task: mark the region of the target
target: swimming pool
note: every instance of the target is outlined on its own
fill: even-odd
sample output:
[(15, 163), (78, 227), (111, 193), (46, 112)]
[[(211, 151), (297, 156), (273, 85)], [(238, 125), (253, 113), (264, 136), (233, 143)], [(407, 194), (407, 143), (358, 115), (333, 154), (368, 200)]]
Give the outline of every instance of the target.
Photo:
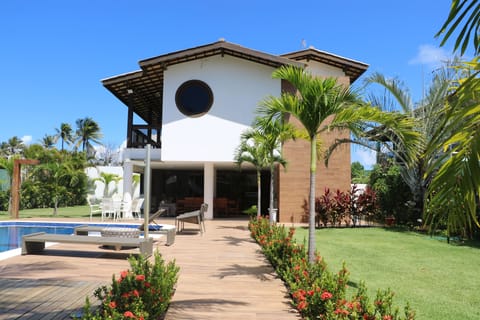
[[(23, 222), (13, 221), (11, 222), (0, 222), (0, 253), (18, 249), (21, 248), (22, 238), (24, 235), (38, 232), (43, 232), (57, 234), (73, 234), (76, 226), (88, 224), (94, 226), (111, 226), (112, 224), (91, 223), (79, 222), (72, 223), (58, 222)], [(138, 227), (138, 224), (115, 224), (116, 227), (129, 227), (134, 228)]]

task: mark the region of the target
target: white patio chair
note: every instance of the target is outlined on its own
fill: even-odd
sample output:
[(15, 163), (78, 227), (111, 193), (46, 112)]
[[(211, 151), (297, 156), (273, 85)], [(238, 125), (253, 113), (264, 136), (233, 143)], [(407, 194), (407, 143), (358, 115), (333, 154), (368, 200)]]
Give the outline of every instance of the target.
[(116, 213), (115, 214), (115, 209), (113, 203), (113, 199), (111, 198), (103, 198), (101, 202), (102, 221), (106, 218), (110, 218), (115, 219)]
[(87, 202), (90, 208), (90, 221), (92, 221), (92, 218), (93, 214), (101, 213), (102, 212), (100, 204), (96, 203), (95, 202), (95, 197), (92, 195), (87, 195)]
[(131, 212), (132, 210), (132, 215), (135, 219), (135, 214), (139, 220), (141, 217), (141, 210), (144, 200), (144, 198), (134, 198), (136, 199), (132, 200), (132, 207)]

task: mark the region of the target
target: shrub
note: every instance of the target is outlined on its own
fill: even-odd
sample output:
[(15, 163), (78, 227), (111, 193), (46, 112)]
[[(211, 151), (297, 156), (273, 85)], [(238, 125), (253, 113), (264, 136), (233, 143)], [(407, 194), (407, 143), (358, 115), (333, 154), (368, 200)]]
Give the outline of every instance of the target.
[(113, 274), (111, 287), (103, 286), (97, 289), (94, 294), (97, 299), (101, 302), (100, 308), (93, 312), (90, 309), (90, 304), (88, 298), (84, 308), (84, 313), (81, 319), (89, 320), (112, 319), (120, 320), (121, 319), (159, 319), (166, 311), (174, 292), (174, 288), (178, 278), (178, 273), (179, 269), (172, 260), (167, 265), (157, 251), (154, 255), (154, 261), (153, 265), (147, 258), (141, 256), (129, 258), (131, 269), (122, 271), (118, 280)]
[(373, 304), (369, 300), (366, 287), (362, 282), (355, 293), (351, 298), (347, 299), (346, 294), (349, 273), (345, 266), (335, 274), (329, 271), (325, 262), (320, 255), (316, 254), (315, 263), (309, 264), (305, 244), (298, 244), (293, 239), (295, 229), (292, 228), (287, 232), (284, 226), (270, 225), (268, 219), (260, 218), (250, 220), (249, 227), (252, 236), (262, 248), (263, 252), (272, 264), (278, 274), (287, 285), (294, 305), (304, 319), (325, 319), (334, 320), (338, 319), (373, 320), (412, 320), (415, 316), (407, 304), (402, 317), (398, 308), (393, 306), (393, 293), (389, 290), (379, 290)]
[(364, 217), (365, 219), (378, 218), (378, 207), (376, 193), (371, 189), (367, 187), (365, 191), (359, 195), (357, 195), (358, 191), (357, 186), (354, 184), (349, 192), (343, 192), (337, 189), (333, 194), (328, 187), (322, 196), (316, 198), (315, 204), (316, 218), (317, 224), (320, 228), (321, 224), (325, 227), (329, 225), (336, 226), (341, 226), (343, 222), (348, 227), (353, 221), (355, 226), (355, 218), (360, 217)]

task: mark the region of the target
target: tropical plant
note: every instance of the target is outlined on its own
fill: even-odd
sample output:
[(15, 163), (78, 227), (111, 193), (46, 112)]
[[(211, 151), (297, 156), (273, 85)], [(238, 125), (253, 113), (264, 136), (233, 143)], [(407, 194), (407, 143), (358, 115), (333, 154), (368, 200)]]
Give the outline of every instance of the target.
[(8, 204), (8, 210), (10, 213), (12, 200), (11, 197), (11, 191), (13, 180), (14, 160), (19, 158), (20, 156), (19, 155), (15, 155), (8, 158), (6, 158), (0, 157), (0, 168), (5, 169), (10, 179), (10, 183), (8, 193), (9, 191)]
[(66, 123), (61, 123), (60, 128), (55, 129), (57, 133), (56, 137), (61, 140), (61, 150), (64, 150), (64, 143), (70, 144), (74, 142), (73, 132), (71, 127), (70, 124)]
[(368, 183), (372, 190), (374, 190), (378, 199), (380, 218), (384, 218), (388, 216), (394, 216), (397, 222), (402, 224), (413, 223), (419, 218), (418, 213), (410, 203), (412, 196), (411, 190), (402, 177), (402, 168), (390, 159), (382, 163), (375, 165), (371, 173), (369, 183)]
[(452, 0), (452, 4), (447, 19), (439, 31), (437, 32), (436, 37), (442, 37), (441, 46), (445, 45), (446, 43), (458, 28), (462, 28), (460, 32), (457, 36), (455, 43), (454, 50), (459, 50), (462, 55), (465, 53), (469, 45), (473, 43), (474, 50), (477, 55), (480, 53), (479, 28), (480, 30), (480, 3), (476, 0)]
[(265, 155), (266, 153), (263, 144), (260, 143), (262, 138), (254, 129), (250, 129), (241, 134), (241, 139), (240, 144), (237, 148), (235, 152), (235, 162), (240, 166), (244, 163), (248, 163), (252, 164), (255, 168), (257, 177), (257, 216), (260, 217), (261, 215), (261, 197), (262, 193), (261, 188), (261, 170), (267, 166), (265, 159)]
[[(438, 130), (434, 132), (434, 140), (438, 141), (437, 146), (443, 148), (443, 154), (437, 158), (435, 164), (429, 173), (436, 173), (429, 187), (425, 205), (429, 207), (425, 212), (425, 219), (433, 228), (440, 223), (446, 223), (448, 235), (460, 232), (467, 236), (472, 230), (475, 225), (479, 226), (477, 215), (478, 205), (478, 196), (480, 192), (480, 89), (480, 80), (478, 76), (480, 72), (480, 66), (478, 54), (480, 53), (479, 32), (480, 22), (480, 3), (476, 0), (471, 1), (463, 0), (453, 0), (449, 15), (436, 36), (443, 37), (442, 46), (446, 43), (456, 30), (460, 29), (455, 42), (454, 51), (459, 50), (461, 54), (465, 53), (469, 45), (472, 44), (476, 57), (462, 66), (470, 74), (459, 80), (457, 85), (453, 86), (454, 92), (449, 98), (444, 111), (448, 120), (438, 124)], [(440, 130), (443, 126), (448, 135), (444, 137), (444, 131)], [(426, 152), (436, 152), (433, 147)]]
[[(376, 105), (384, 110), (400, 110), (416, 120), (415, 129), (421, 138), (422, 143), (417, 145), (418, 155), (411, 164), (407, 163), (404, 158), (404, 151), (401, 145), (397, 145), (394, 141), (389, 141), (381, 131), (366, 132), (365, 137), (370, 142), (375, 142), (374, 146), (380, 145), (388, 146), (387, 151), (389, 155), (382, 158), (393, 157), (395, 164), (399, 166), (401, 177), (410, 188), (417, 217), (411, 217), (415, 220), (420, 218), (422, 213), (426, 190), (432, 178), (432, 172), (427, 174), (428, 169), (439, 155), (438, 151), (426, 154), (428, 149), (435, 149), (440, 141), (434, 138), (434, 133), (438, 128), (438, 123), (444, 122), (446, 114), (444, 108), (447, 98), (451, 92), (451, 83), (455, 81), (457, 75), (448, 65), (435, 71), (431, 85), (422, 100), (415, 105), (408, 90), (399, 79), (389, 79), (378, 73), (371, 74), (365, 81), (368, 85), (380, 85), (386, 92), (380, 96), (370, 95), (369, 100), (372, 105)], [(438, 137), (446, 137), (443, 127), (442, 132)]]
[(281, 119), (268, 120), (265, 118), (257, 117), (254, 122), (254, 127), (260, 138), (259, 142), (264, 150), (265, 154), (265, 164), (270, 168), (270, 181), (269, 210), (270, 223), (274, 223), (274, 215), (272, 210), (275, 210), (274, 180), (275, 174), (275, 168), (276, 164), (286, 167), (287, 163), (281, 154), (281, 149), (282, 143), (288, 139), (295, 139), (298, 135), (296, 129), (291, 124), (287, 123)]
[(351, 163), (351, 175), (352, 183), (357, 184), (364, 184), (368, 183), (369, 170), (365, 170), (365, 168), (360, 162), (356, 161)]
[[(106, 198), (111, 197), (112, 194), (116, 192), (117, 187), (117, 183), (122, 180), (122, 177), (114, 173), (100, 172), (99, 177), (92, 180), (97, 181), (98, 181), (104, 184), (104, 192), (103, 197)], [(114, 188), (111, 193), (110, 191), (110, 184), (113, 182), (115, 184)]]
[(304, 245), (296, 243), (294, 236), (296, 230), (292, 227), (288, 233), (284, 226), (272, 225), (265, 219), (257, 218), (249, 221), (249, 228), (251, 235), (261, 247), (264, 254), (274, 267), (277, 273), (286, 284), (290, 292), (294, 305), (302, 316), (303, 319), (351, 319), (360, 320), (367, 319), (414, 320), (415, 312), (410, 309), (408, 302), (404, 310), (404, 315), (400, 313), (399, 308), (393, 305), (394, 294), (390, 289), (378, 290), (373, 304), (369, 299), (367, 289), (364, 283), (360, 282), (357, 287), (357, 292), (348, 298), (346, 289), (349, 278), (349, 273), (344, 264), (342, 268), (336, 273), (331, 272), (323, 258), (317, 254), (314, 261), (309, 263)]
[(0, 153), (4, 156), (10, 156), (16, 154), (20, 154), (22, 153), (25, 146), (23, 142), (19, 137), (15, 136), (13, 136), (6, 142), (2, 142), (0, 146)]
[(93, 151), (93, 147), (92, 143), (101, 144), (100, 140), (103, 136), (100, 128), (98, 124), (90, 117), (85, 118), (76, 120), (77, 129), (76, 132), (77, 142), (76, 147), (82, 146), (82, 151), (86, 151), (88, 157), (92, 157), (94, 152)]
[(103, 286), (97, 289), (94, 294), (101, 304), (99, 310), (92, 311), (88, 297), (84, 309), (84, 314), (81, 319), (86, 320), (117, 319), (160, 319), (165, 313), (169, 305), (175, 291), (175, 286), (178, 279), (179, 268), (175, 264), (175, 260), (166, 264), (158, 251), (154, 253), (154, 259), (153, 263), (143, 256), (135, 257), (129, 257), (129, 261), (131, 269), (122, 271), (118, 280), (114, 275), (110, 286)]
[(25, 154), (28, 154), (30, 159), (38, 159), (41, 165), (31, 167), (27, 167), (24, 173), (26, 178), (22, 183), (20, 204), (22, 208), (29, 208), (50, 207), (57, 208), (61, 205), (68, 205), (70, 206), (84, 204), (87, 181), (87, 177), (84, 171), (86, 165), (86, 161), (84, 153), (73, 153), (61, 152), (56, 149), (46, 149), (37, 144), (25, 148)]
[(41, 143), (43, 147), (49, 149), (53, 148), (57, 140), (56, 136), (45, 134), (43, 138), (41, 139)]
[(321, 154), (317, 148), (319, 133), (336, 128), (349, 129), (354, 136), (362, 133), (367, 128), (379, 123), (384, 125), (395, 135), (399, 142), (404, 144), (408, 153), (415, 153), (414, 143), (418, 142), (417, 134), (412, 130), (413, 124), (411, 120), (404, 116), (392, 113), (385, 113), (362, 103), (359, 99), (358, 94), (347, 87), (339, 84), (335, 78), (323, 78), (315, 77), (303, 70), (292, 66), (285, 66), (276, 70), (273, 74), (274, 78), (288, 80), (298, 92), (292, 93), (284, 93), (279, 97), (270, 97), (264, 100), (257, 111), (269, 121), (276, 119), (283, 119), (288, 114), (297, 119), (306, 131), (310, 145), (310, 187), (308, 207), (309, 211), (309, 239), (308, 243), (309, 261), (313, 262), (315, 255), (315, 192), (317, 161)]

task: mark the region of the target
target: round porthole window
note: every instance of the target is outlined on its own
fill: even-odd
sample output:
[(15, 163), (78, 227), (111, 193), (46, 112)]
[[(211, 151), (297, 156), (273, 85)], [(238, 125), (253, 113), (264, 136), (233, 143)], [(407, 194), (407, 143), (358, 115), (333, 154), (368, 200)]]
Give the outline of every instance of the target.
[(178, 109), (185, 115), (192, 117), (197, 117), (201, 116), (209, 111), (213, 103), (213, 94), (211, 89), (205, 82), (198, 80), (190, 80), (185, 82), (177, 89), (175, 97), (175, 101)]

